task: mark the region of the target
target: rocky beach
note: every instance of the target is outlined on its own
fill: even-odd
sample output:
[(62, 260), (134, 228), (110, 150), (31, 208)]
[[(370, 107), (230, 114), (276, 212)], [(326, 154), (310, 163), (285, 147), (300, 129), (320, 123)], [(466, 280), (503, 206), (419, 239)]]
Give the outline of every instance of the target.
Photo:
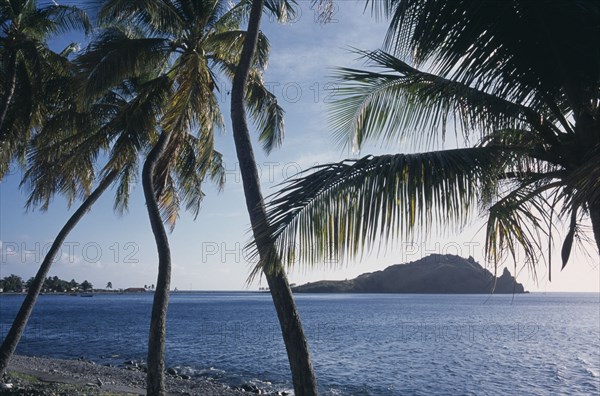
[[(0, 395), (63, 395), (67, 396), (84, 395), (145, 395), (145, 385), (146, 375), (142, 368), (133, 363), (126, 364), (122, 367), (111, 367), (99, 365), (87, 360), (68, 360), (23, 356), (14, 356), (9, 367), (4, 386), (0, 391)], [(264, 391), (250, 385), (235, 389), (211, 380), (194, 378), (178, 375), (174, 369), (169, 369), (167, 377), (167, 389), (169, 395), (229, 396), (255, 394), (265, 394)]]

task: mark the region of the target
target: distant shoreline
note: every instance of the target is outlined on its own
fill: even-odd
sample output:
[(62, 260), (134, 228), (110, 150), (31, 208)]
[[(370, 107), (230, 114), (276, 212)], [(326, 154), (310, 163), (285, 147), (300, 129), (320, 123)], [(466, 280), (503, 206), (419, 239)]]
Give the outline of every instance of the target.
[[(269, 293), (269, 291), (249, 290), (176, 290), (178, 291), (172, 290), (170, 294), (199, 293), (236, 293), (259, 294)], [(86, 293), (119, 295), (124, 294), (128, 295), (145, 294), (151, 294), (155, 292), (151, 290), (141, 291), (121, 291), (117, 290), (113, 291), (108, 290), (93, 290), (95, 291), (83, 292), (79, 292), (76, 294)], [(60, 295), (75, 296), (75, 292), (41, 292), (40, 295)], [(0, 292), (0, 296), (5, 295), (26, 295), (28, 292), (14, 292)]]

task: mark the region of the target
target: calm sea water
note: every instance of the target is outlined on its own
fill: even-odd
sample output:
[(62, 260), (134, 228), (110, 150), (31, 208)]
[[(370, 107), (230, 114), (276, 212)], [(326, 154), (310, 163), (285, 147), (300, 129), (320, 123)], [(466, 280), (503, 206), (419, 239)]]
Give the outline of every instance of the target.
[[(600, 294), (554, 294), (500, 295), (297, 295), (297, 302), (308, 336), (321, 393), (325, 395), (419, 395), (442, 394), (491, 395), (505, 394), (527, 395), (595, 395), (600, 393)], [(259, 293), (194, 293), (173, 293), (169, 309), (167, 363), (189, 374), (212, 377), (232, 385), (251, 383), (273, 390), (291, 389), (289, 368), (270, 295)], [(122, 364), (125, 360), (144, 360), (152, 296), (148, 294), (96, 295), (92, 298), (64, 296), (41, 296), (17, 353), (63, 358), (86, 358), (102, 363)], [(4, 335), (22, 300), (22, 296), (0, 296), (0, 332)]]

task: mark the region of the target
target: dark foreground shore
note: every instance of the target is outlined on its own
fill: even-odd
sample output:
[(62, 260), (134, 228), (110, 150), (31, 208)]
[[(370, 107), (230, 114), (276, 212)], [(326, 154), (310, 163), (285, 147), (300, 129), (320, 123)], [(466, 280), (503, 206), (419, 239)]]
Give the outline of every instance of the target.
[[(55, 359), (21, 356), (16, 356), (12, 359), (4, 382), (11, 385), (3, 385), (0, 391), (0, 395), (145, 395), (145, 373), (140, 371), (97, 365), (89, 361)], [(167, 389), (169, 394), (176, 395), (237, 396), (250, 394), (242, 390), (233, 389), (222, 384), (208, 380), (196, 379), (184, 379), (173, 376), (167, 376)]]

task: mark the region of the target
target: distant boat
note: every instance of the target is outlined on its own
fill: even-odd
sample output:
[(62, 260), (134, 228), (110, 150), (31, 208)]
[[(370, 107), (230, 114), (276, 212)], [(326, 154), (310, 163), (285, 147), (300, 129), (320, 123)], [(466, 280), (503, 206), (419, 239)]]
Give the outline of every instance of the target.
[(82, 297), (93, 297), (94, 295), (93, 293), (89, 292), (83, 292), (79, 294), (81, 298)]

